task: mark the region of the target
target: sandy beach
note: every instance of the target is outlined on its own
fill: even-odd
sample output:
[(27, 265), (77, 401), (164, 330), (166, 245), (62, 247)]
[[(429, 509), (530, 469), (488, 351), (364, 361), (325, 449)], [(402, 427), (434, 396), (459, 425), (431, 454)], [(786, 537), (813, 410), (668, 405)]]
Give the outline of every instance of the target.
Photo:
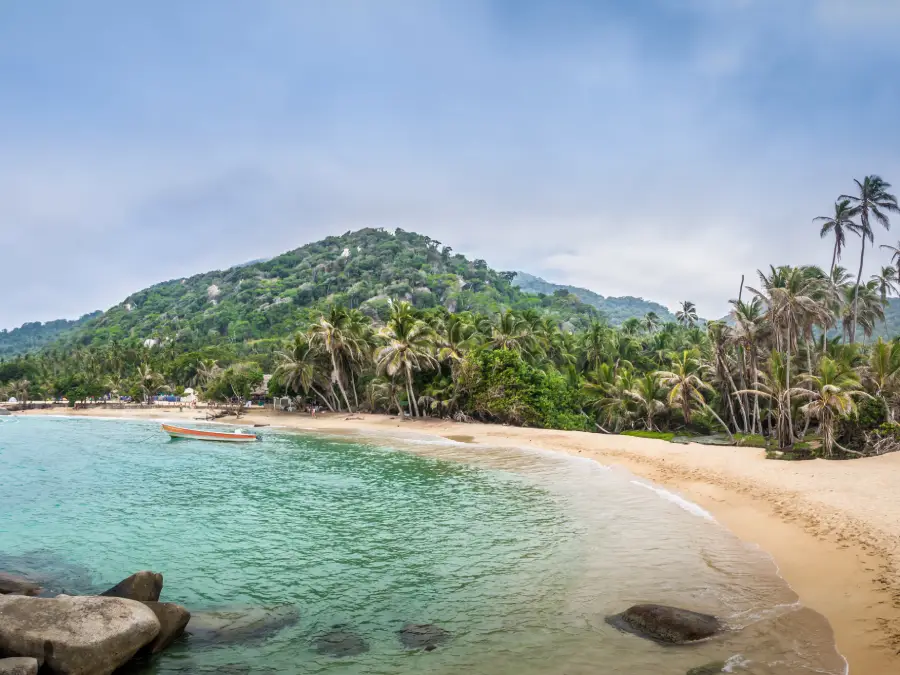
[[(772, 555), (782, 575), (807, 606), (823, 614), (833, 626), (839, 651), (849, 660), (851, 672), (866, 675), (900, 671), (900, 455), (849, 461), (782, 462), (765, 460), (761, 449), (674, 444), (648, 439), (431, 420), (412, 421), (379, 415), (305, 415), (256, 410), (239, 420), (241, 425), (263, 424), (287, 429), (369, 435), (432, 434), (460, 442), (509, 447), (536, 447), (591, 458), (608, 465), (620, 465), (635, 474), (673, 490), (708, 510), (741, 540), (756, 544)], [(77, 411), (54, 409), (23, 413), (30, 415), (45, 414), (196, 421), (205, 411), (168, 408), (115, 410), (98, 408)]]

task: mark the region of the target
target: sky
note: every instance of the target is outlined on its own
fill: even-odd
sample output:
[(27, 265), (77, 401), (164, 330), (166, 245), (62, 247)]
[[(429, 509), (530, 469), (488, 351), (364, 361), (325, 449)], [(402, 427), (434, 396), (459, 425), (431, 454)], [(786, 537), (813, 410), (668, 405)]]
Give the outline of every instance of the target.
[[(673, 307), (682, 299), (696, 302), (701, 316), (722, 317), (744, 274), (750, 284), (768, 264), (830, 264), (832, 241), (820, 239), (814, 217), (831, 213), (836, 196), (854, 189), (853, 179), (876, 173), (900, 185), (900, 0), (331, 0), (134, 0), (0, 2), (0, 329), (105, 309), (150, 284), (278, 254), (329, 235), (369, 226), (415, 230), (502, 270), (520, 270), (608, 295), (639, 295)], [(866, 261), (865, 277), (888, 262), (888, 253), (876, 250)], [(876, 244), (898, 244), (900, 216), (891, 232), (876, 231)], [(856, 270), (859, 240), (853, 240), (842, 262)]]

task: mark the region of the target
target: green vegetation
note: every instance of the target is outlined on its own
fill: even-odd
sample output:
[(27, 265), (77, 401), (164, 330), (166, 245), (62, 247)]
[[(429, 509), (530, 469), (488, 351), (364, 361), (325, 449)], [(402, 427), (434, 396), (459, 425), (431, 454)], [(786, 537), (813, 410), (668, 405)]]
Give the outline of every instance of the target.
[(844, 457), (900, 450), (894, 419), (900, 402), (900, 342), (880, 340), (867, 346), (856, 339), (874, 334), (898, 271), (889, 267), (868, 281), (851, 277), (838, 263), (851, 234), (873, 242), (872, 222), (887, 225), (888, 213), (900, 212), (886, 182), (870, 176), (857, 184), (858, 196), (842, 197), (821, 233), (836, 237), (832, 268), (772, 266), (733, 303), (730, 322), (700, 322), (694, 304), (686, 300), (670, 322), (653, 311), (613, 327), (592, 307), (562, 288), (551, 295), (529, 295), (513, 285), (514, 274), (493, 272), (483, 261), (470, 261), (422, 235), (369, 229), (330, 238), (267, 261), (154, 286), (79, 326), (42, 351), (0, 362), (0, 392), (23, 399), (63, 395), (73, 401), (108, 393), (142, 398), (191, 386), (214, 400), (243, 400), (270, 374), (269, 391), (337, 411), (371, 411), (633, 435), (666, 439), (722, 435), (735, 443), (784, 449), (784, 456)]
[(20, 327), (10, 330), (0, 330), (0, 359), (9, 358), (21, 354), (36, 352), (66, 334), (71, 332), (102, 313), (98, 311), (84, 316), (75, 321), (59, 320), (42, 323), (38, 322), (25, 323)]
[(627, 430), (629, 431), (624, 431), (622, 435), (668, 441), (671, 442), (675, 436), (675, 432), (664, 432), (641, 430)]

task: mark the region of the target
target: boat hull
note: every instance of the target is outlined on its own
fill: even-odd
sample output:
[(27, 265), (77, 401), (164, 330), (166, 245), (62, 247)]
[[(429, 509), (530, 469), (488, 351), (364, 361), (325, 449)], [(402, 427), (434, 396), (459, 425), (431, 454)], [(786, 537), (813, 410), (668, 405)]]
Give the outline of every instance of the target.
[(165, 432), (172, 438), (200, 440), (219, 442), (243, 443), (254, 442), (259, 440), (255, 434), (213, 431), (185, 428), (163, 424), (161, 428)]

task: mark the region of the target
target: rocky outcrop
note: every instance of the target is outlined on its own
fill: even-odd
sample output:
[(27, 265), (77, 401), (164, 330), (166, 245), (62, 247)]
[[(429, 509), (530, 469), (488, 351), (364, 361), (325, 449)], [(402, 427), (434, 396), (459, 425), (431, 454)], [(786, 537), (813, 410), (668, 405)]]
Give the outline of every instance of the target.
[(15, 575), (0, 572), (0, 594), (12, 594), (32, 596), (38, 595), (42, 589), (40, 585), (22, 577)]
[(37, 659), (48, 672), (60, 675), (108, 675), (132, 658), (136, 652), (153, 640), (160, 632), (160, 624), (152, 610), (140, 603), (120, 598), (102, 597), (61, 596), (56, 598), (37, 598), (22, 596), (0, 596), (0, 653)]
[(619, 629), (657, 642), (669, 644), (684, 644), (708, 638), (722, 631), (723, 627), (717, 618), (710, 615), (662, 605), (644, 604), (631, 607), (621, 614), (607, 617), (606, 622)]
[(186, 630), (191, 644), (225, 644), (231, 642), (249, 642), (267, 639), (283, 628), (296, 623), (299, 619), (299, 613), (293, 605), (285, 605), (280, 607), (266, 608), (259, 607), (197, 612), (193, 612)]
[(26, 657), (0, 658), (0, 675), (37, 675), (39, 666), (37, 659)]
[(192, 614), (184, 607), (175, 603), (145, 602), (143, 604), (153, 611), (160, 624), (160, 631), (154, 640), (145, 647), (145, 651), (151, 654), (156, 654), (167, 648), (179, 637), (183, 634)]
[(725, 672), (726, 662), (722, 661), (714, 662), (693, 668), (686, 673), (686, 675), (716, 675)]
[(346, 657), (358, 655), (368, 651), (369, 647), (365, 640), (357, 634), (347, 630), (342, 625), (334, 626), (332, 630), (322, 635), (315, 640), (315, 648), (317, 653), (337, 657)]
[(143, 602), (155, 602), (159, 600), (163, 585), (163, 575), (150, 571), (140, 571), (130, 576), (100, 595), (102, 596), (123, 598)]
[(450, 633), (439, 626), (432, 624), (406, 624), (399, 632), (399, 638), (402, 644), (408, 649), (424, 649), (428, 651), (435, 649), (441, 643), (446, 641), (450, 637)]

